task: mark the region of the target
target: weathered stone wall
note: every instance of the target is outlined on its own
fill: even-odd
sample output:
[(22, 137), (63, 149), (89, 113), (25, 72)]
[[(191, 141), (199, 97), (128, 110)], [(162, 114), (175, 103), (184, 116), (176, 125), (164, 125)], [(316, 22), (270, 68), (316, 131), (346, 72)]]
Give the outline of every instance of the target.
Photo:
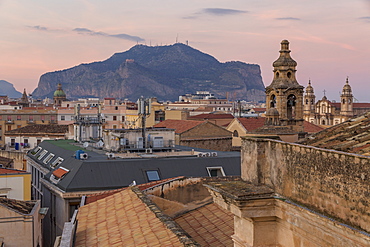
[(26, 152), (8, 151), (0, 150), (0, 156), (15, 160), (14, 161), (14, 169), (25, 170), (26, 170), (26, 162), (25, 158)]
[(329, 150), (272, 140), (260, 139), (251, 139), (243, 138), (242, 145), (242, 163), (241, 172), (243, 180), (251, 182), (255, 184), (265, 184), (272, 187), (277, 193), (290, 199), (324, 214), (335, 218), (350, 225), (359, 227), (370, 233), (370, 157)]
[(232, 137), (228, 138), (212, 138), (206, 139), (190, 139), (180, 140), (179, 145), (192, 147), (197, 148), (207, 149), (219, 151), (232, 151)]

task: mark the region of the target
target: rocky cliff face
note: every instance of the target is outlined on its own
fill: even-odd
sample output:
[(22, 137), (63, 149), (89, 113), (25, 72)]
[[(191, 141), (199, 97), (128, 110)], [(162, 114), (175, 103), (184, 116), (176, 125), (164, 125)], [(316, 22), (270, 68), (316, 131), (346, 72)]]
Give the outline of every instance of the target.
[(236, 98), (257, 101), (264, 101), (264, 87), (259, 66), (240, 62), (233, 62), (221, 63), (211, 56), (201, 52), (186, 45), (178, 43), (170, 46), (160, 46), (154, 47), (141, 45), (137, 45), (125, 52), (115, 54), (105, 61), (79, 65), (65, 70), (47, 73), (41, 76), (38, 86), (33, 93), (33, 97), (51, 97), (58, 83), (61, 83), (69, 99), (81, 97), (110, 97), (134, 100), (141, 96), (150, 97), (156, 97), (161, 100), (177, 100), (179, 95), (201, 91), (209, 91), (220, 97), (225, 97), (227, 92)]

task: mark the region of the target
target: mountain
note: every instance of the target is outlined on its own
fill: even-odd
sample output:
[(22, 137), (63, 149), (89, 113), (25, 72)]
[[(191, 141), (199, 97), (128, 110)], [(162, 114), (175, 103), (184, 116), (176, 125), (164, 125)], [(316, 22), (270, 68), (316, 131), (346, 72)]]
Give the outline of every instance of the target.
[(101, 98), (108, 97), (135, 100), (141, 96), (148, 97), (156, 97), (160, 100), (177, 100), (179, 95), (201, 91), (209, 91), (219, 97), (226, 97), (226, 92), (235, 98), (257, 101), (264, 101), (265, 97), (264, 89), (259, 65), (240, 62), (231, 62), (221, 63), (211, 56), (184, 44), (177, 43), (169, 46), (156, 46), (136, 45), (127, 51), (115, 54), (105, 61), (83, 64), (60, 71), (45, 73), (40, 78), (38, 86), (32, 94), (37, 98), (52, 97), (58, 83), (62, 84), (63, 89), (69, 99), (85, 97), (97, 97)]
[(22, 93), (18, 92), (14, 87), (14, 85), (4, 80), (0, 80), (0, 95), (6, 96), (4, 95), (6, 95), (10, 98), (20, 98), (22, 97)]

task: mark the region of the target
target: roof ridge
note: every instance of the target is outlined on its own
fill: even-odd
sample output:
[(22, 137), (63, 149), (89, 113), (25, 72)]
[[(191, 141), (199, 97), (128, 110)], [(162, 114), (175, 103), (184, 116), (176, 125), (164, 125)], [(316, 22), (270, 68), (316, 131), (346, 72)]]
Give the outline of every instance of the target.
[(136, 186), (132, 186), (131, 189), (143, 203), (147, 205), (147, 206), (156, 216), (165, 226), (175, 234), (181, 243), (185, 246), (201, 246), (186, 232), (170, 217), (164, 214), (158, 207), (158, 206), (151, 201), (146, 194), (145, 194)]

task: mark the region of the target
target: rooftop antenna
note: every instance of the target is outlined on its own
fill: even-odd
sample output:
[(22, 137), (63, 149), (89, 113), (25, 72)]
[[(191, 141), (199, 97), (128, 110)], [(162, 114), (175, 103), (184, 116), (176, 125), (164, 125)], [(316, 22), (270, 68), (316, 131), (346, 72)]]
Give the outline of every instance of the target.
[(178, 43), (178, 35), (177, 33), (176, 39), (176, 43)]
[(324, 91), (324, 96), (326, 96), (326, 90), (324, 88), (323, 93)]

